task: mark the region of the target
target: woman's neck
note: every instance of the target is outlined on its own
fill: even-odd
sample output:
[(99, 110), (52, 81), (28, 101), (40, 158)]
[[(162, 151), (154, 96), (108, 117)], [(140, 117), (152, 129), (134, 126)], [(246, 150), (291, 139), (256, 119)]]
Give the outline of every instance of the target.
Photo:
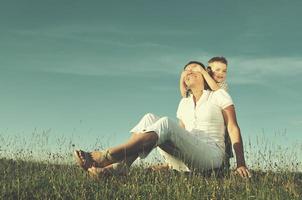
[(198, 89), (192, 88), (191, 90), (195, 104), (197, 104), (195, 103), (199, 100), (203, 93), (203, 89), (199, 88)]

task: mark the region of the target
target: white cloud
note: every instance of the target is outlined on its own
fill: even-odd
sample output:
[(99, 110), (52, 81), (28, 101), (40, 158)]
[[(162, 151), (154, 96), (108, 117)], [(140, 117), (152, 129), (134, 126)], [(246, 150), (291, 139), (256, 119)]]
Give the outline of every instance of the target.
[[(128, 42), (117, 40), (104, 39), (101, 37), (96, 37), (95, 33), (105, 32), (132, 35), (131, 29), (126, 30), (120, 27), (106, 26), (92, 28), (89, 24), (85, 27), (80, 27), (71, 24), (67, 27), (49, 27), (46, 29), (32, 31), (20, 30), (14, 33), (25, 35), (48, 37), (50, 38), (71, 39), (93, 43), (99, 42), (99, 43), (112, 45), (118, 47), (134, 48), (138, 49), (148, 47), (148, 55), (139, 57), (136, 55), (130, 55), (126, 57), (122, 55), (117, 55), (113, 62), (109, 59), (88, 58), (83, 55), (83, 57), (79, 56), (73, 60), (55, 60), (51, 67), (47, 67), (37, 66), (38, 70), (60, 73), (76, 74), (81, 75), (113, 75), (146, 74), (151, 72), (156, 73), (160, 76), (160, 73), (164, 73), (178, 76), (184, 64), (191, 60), (197, 60), (202, 61), (205, 65), (209, 58), (213, 56), (206, 52), (193, 50), (183, 49), (174, 49), (166, 45), (148, 41), (138, 42), (134, 40)], [(228, 57), (229, 67), (228, 80), (233, 83), (238, 84), (255, 84), (264, 83), (276, 77), (290, 77), (298, 74), (302, 74), (302, 58), (298, 57), (269, 57), (263, 58), (239, 57)], [(184, 32), (180, 30), (172, 30), (168, 34), (194, 34), (190, 31)], [(141, 30), (137, 33), (136, 29), (133, 34), (144, 35), (146, 30)], [(93, 37), (83, 37), (83, 33), (92, 33)], [(161, 35), (165, 32), (161, 30)], [(89, 32), (84, 31), (89, 30)]]
[[(167, 74), (173, 76), (178, 76), (186, 63), (191, 60), (195, 60), (202, 61), (205, 65), (207, 60), (211, 57), (208, 53), (196, 53), (184, 52), (181, 54), (176, 55), (172, 54), (158, 56), (155, 51), (154, 55), (149, 55), (138, 60), (137, 57), (129, 57), (125, 60), (117, 58), (114, 62), (106, 61), (101, 62), (95, 61), (87, 61), (90, 59), (82, 58), (76, 58), (79, 60), (73, 61), (65, 61), (65, 63), (60, 63), (55, 67), (38, 69), (40, 70), (52, 72), (82, 75), (121, 76), (119, 75), (150, 76), (161, 76), (161, 74)], [(280, 82), (275, 84), (281, 84), (282, 80), (287, 80), (294, 76), (301, 74), (302, 76), (302, 58), (256, 58), (228, 57), (229, 64), (228, 81), (234, 84), (266, 84), (280, 79)]]
[(183, 51), (182, 54), (163, 54), (156, 52), (152, 52), (144, 57), (138, 57), (135, 55), (127, 57), (121, 57), (117, 56), (116, 58), (96, 59), (95, 58), (91, 59), (83, 57), (78, 57), (71, 60), (65, 60), (58, 62), (58, 61), (50, 67), (41, 67), (41, 65), (35, 69), (40, 71), (60, 73), (69, 74), (84, 75), (103, 76), (119, 76), (123, 75), (146, 76), (155, 76), (159, 77), (163, 74), (171, 76), (178, 76), (186, 63), (191, 60), (199, 60), (203, 61), (208, 59), (208, 54), (204, 53), (196, 53), (187, 52)]
[(273, 79), (274, 81), (278, 78), (283, 78), (285, 79), (297, 75), (302, 74), (302, 58), (296, 58), (280, 57), (276, 58), (272, 57), (268, 58), (244, 58), (237, 57), (233, 58), (229, 58), (229, 72), (231, 72), (232, 82), (239, 84), (251, 83), (268, 82)]
[[(169, 29), (170, 30), (163, 29), (159, 31), (154, 31), (143, 29), (132, 29), (128, 27), (116, 26), (109, 24), (102, 24), (102, 27), (98, 24), (90, 23), (83, 24), (67, 24), (54, 26), (42, 27), (38, 29), (23, 29), (10, 31), (10, 33), (15, 34), (26, 36), (30, 36), (42, 38), (48, 38), (61, 39), (74, 40), (84, 42), (95, 43), (99, 43), (111, 45), (119, 47), (145, 47), (166, 48), (170, 48), (168, 45), (164, 45), (156, 42), (145, 41), (141, 42), (136, 40), (137, 37), (142, 37), (143, 39), (147, 35), (153, 37), (157, 35), (164, 36), (173, 36), (177, 35), (182, 36), (189, 36), (193, 34), (197, 34), (199, 33), (189, 30), (175, 29), (173, 30)], [(111, 40), (108, 35), (128, 37), (127, 41), (115, 38)], [(102, 37), (102, 33), (106, 35), (106, 38)]]
[(290, 124), (295, 125), (302, 126), (302, 120), (295, 120), (290, 122), (292, 123)]

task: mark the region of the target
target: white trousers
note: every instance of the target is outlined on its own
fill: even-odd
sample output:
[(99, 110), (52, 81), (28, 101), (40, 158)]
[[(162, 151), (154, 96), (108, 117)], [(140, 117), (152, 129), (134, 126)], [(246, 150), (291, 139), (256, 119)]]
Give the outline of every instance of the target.
[[(180, 153), (178, 156), (174, 155), (174, 156), (159, 148), (157, 148), (168, 164), (174, 169), (181, 171), (190, 171), (190, 169), (206, 170), (220, 167), (222, 165), (224, 157), (224, 152), (215, 144), (211, 143), (207, 143), (207, 140), (193, 134), (179, 126), (179, 125), (167, 117), (163, 117), (161, 118), (151, 113), (147, 113), (134, 128), (129, 131), (132, 133), (139, 133), (141, 134), (152, 131), (158, 134), (157, 147), (171, 141)], [(143, 158), (147, 156), (149, 152), (146, 154), (141, 154), (140, 157)]]

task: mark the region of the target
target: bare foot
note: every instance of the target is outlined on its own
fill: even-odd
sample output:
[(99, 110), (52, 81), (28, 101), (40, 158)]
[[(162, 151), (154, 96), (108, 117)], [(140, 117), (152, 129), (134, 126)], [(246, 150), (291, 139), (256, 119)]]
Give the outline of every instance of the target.
[(147, 168), (148, 170), (153, 171), (169, 171), (167, 170), (171, 169), (169, 165), (167, 164), (160, 164), (156, 165), (153, 165)]
[(113, 163), (115, 164), (111, 164), (103, 168), (97, 167), (92, 166), (92, 167), (88, 169), (89, 175), (94, 178), (100, 178), (101, 176), (118, 175), (124, 175), (128, 174), (129, 170), (128, 166), (127, 166), (123, 163)]
[(99, 151), (87, 152), (80, 150), (75, 150), (74, 153), (75, 158), (78, 165), (82, 167), (85, 171), (92, 167), (92, 166), (97, 167), (105, 167), (111, 164), (112, 164), (113, 161), (108, 151)]
[(90, 153), (92, 158), (95, 163), (94, 167), (102, 167), (100, 168), (108, 166), (114, 162), (114, 161), (110, 154), (108, 150), (103, 150), (105, 151), (94, 151)]
[(95, 178), (100, 178), (101, 175), (106, 175), (106, 170), (103, 168), (92, 167), (88, 169), (88, 173), (90, 177)]

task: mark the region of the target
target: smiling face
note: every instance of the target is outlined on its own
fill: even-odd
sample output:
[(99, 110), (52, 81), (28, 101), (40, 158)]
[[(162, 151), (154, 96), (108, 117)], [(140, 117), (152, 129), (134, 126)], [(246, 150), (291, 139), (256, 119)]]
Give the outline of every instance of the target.
[(226, 77), (227, 69), (227, 65), (221, 62), (217, 61), (213, 62), (208, 64), (211, 68), (213, 74), (213, 78), (216, 82), (220, 83), (224, 81), (225, 81)]
[(200, 71), (201, 66), (197, 64), (193, 63), (194, 64), (189, 64), (185, 69), (185, 70), (187, 73), (184, 79), (185, 83), (187, 86), (187, 88), (200, 87), (204, 86), (203, 85), (203, 77)]

